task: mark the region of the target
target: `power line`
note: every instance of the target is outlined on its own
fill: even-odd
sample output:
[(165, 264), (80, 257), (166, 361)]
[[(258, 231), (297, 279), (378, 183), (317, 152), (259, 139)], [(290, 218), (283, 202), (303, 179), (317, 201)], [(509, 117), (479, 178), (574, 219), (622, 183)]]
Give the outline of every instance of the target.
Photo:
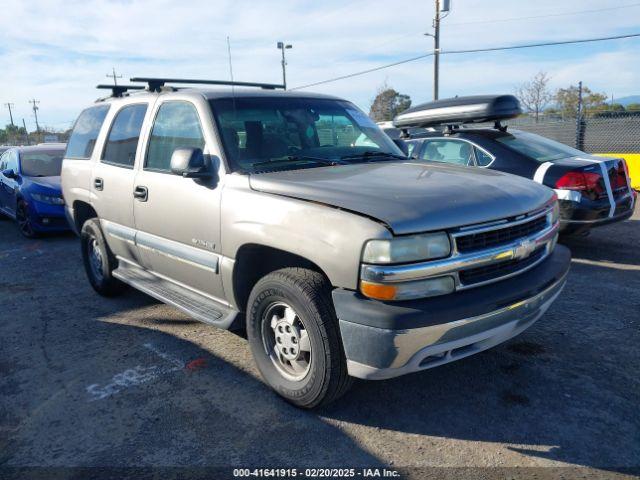
[[(521, 45), (475, 49), (459, 50), (440, 51), (440, 55), (486, 52), (530, 48), (548, 46), (585, 43), (612, 40), (636, 37), (640, 37), (640, 32), (632, 34), (604, 37), (563, 41), (538, 43)], [(407, 63), (433, 56), (433, 52), (421, 55), (361, 71), (325, 80), (291, 88), (290, 90), (298, 90), (349, 78), (366, 74)]]
[(534, 19), (566, 16), (570, 16), (580, 14), (591, 13), (615, 10), (633, 7), (640, 6), (640, 3), (630, 4), (604, 8), (560, 13), (536, 15), (532, 16), (518, 17), (504, 18), (498, 19), (478, 20), (465, 22), (449, 23), (448, 26), (461, 25), (482, 24), (489, 23), (510, 22), (510, 21)]
[[(447, 27), (462, 25), (485, 24), (522, 20), (543, 18), (569, 16), (581, 14), (591, 13), (635, 7), (640, 6), (640, 3), (634, 3), (614, 7), (561, 13), (519, 17), (514, 17), (498, 19), (476, 20), (465, 22), (451, 23), (447, 23)], [(369, 49), (373, 49), (391, 44), (410, 37), (416, 37), (425, 34), (422, 32), (410, 32), (396, 36), (384, 41), (368, 46)]]
[(633, 33), (635, 34), (630, 34), (614, 36), (594, 38), (563, 41), (538, 43), (534, 44), (530, 44), (511, 46), (478, 49), (460, 50), (453, 50), (440, 53), (442, 54), (453, 54), (468, 53), (485, 52), (503, 50), (508, 50), (548, 46), (571, 44), (586, 43), (612, 40), (636, 37), (640, 37), (640, 33)]

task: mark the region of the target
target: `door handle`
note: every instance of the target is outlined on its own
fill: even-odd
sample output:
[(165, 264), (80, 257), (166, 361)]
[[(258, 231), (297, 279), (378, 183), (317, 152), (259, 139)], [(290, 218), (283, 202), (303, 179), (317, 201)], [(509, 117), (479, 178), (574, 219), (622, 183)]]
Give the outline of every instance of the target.
[(95, 178), (94, 181), (94, 186), (96, 190), (102, 191), (104, 187), (104, 182), (102, 178)]
[(142, 202), (146, 202), (148, 198), (148, 191), (147, 187), (143, 186), (136, 186), (133, 193), (134, 198), (135, 198)]

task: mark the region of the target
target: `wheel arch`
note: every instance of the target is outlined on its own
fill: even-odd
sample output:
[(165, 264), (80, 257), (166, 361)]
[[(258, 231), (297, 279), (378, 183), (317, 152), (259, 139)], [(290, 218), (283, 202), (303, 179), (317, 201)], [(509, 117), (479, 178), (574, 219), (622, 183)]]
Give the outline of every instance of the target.
[(233, 296), (237, 307), (242, 311), (246, 311), (247, 303), (250, 293), (257, 282), (266, 275), (282, 268), (296, 267), (309, 269), (320, 273), (331, 283), (327, 274), (314, 262), (300, 255), (273, 247), (255, 243), (249, 243), (241, 246), (238, 250), (234, 264), (232, 275)]
[(73, 222), (76, 232), (79, 233), (82, 229), (82, 227), (87, 220), (98, 217), (98, 216), (94, 208), (88, 203), (84, 201), (80, 200), (76, 200), (73, 204)]

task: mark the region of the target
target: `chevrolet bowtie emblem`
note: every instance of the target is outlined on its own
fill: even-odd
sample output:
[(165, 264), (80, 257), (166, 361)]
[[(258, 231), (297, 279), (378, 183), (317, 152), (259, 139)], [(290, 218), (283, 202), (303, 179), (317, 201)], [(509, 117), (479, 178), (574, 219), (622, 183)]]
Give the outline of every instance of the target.
[(518, 245), (514, 250), (514, 257), (519, 259), (523, 259), (531, 255), (536, 248), (535, 242), (529, 240), (525, 240)]

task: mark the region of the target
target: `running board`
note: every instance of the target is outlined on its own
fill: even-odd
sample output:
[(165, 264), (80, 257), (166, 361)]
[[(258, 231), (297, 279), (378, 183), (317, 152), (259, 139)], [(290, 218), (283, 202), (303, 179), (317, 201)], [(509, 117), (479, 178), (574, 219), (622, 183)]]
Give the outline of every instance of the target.
[(173, 306), (181, 310), (190, 316), (202, 322), (214, 325), (223, 329), (228, 329), (236, 318), (237, 311), (210, 298), (169, 281), (163, 279), (143, 269), (120, 262), (120, 266), (113, 271), (113, 276), (125, 283), (165, 303)]

